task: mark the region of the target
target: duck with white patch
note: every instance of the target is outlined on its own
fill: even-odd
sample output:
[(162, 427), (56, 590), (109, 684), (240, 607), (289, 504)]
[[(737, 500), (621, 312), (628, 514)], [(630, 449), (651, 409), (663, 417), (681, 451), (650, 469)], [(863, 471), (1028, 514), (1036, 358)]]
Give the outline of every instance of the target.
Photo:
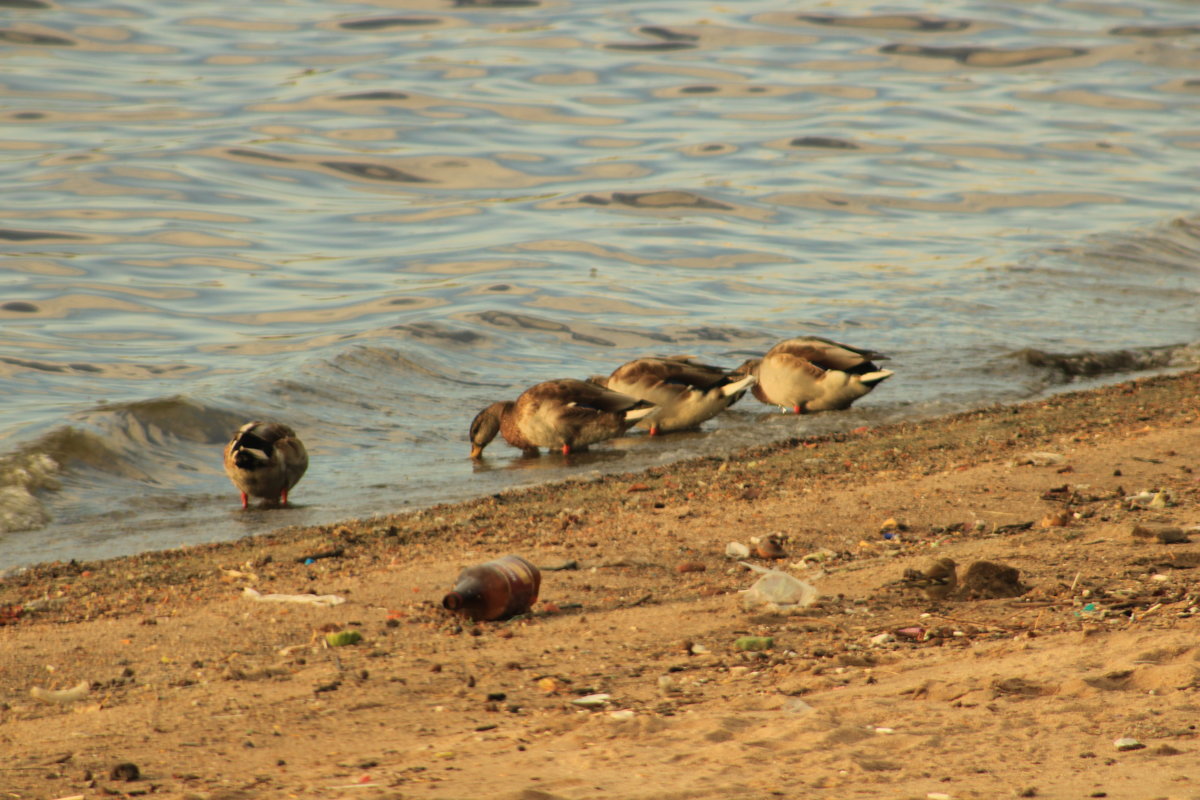
[(620, 366), (607, 377), (595, 377), (590, 380), (602, 386), (660, 406), (662, 410), (658, 415), (640, 420), (637, 426), (647, 428), (650, 435), (673, 431), (693, 429), (737, 402), (757, 380), (753, 375), (735, 373), (728, 369), (699, 362), (690, 356), (641, 357)]
[(782, 410), (798, 414), (829, 410), (844, 409), (873, 390), (879, 383), (893, 375), (892, 371), (879, 368), (873, 361), (887, 359), (883, 354), (818, 337), (811, 336), (788, 339), (775, 345), (760, 359), (750, 359), (737, 369), (737, 373), (756, 376), (758, 382), (751, 388), (756, 398), (765, 404), (780, 406)]
[(292, 428), (282, 423), (255, 421), (242, 426), (224, 450), (224, 465), (226, 473), (241, 495), (242, 507), (247, 509), (249, 496), (263, 498), (266, 505), (282, 505), (288, 503), (288, 493), (302, 477), (308, 467), (308, 457), (306, 449)]

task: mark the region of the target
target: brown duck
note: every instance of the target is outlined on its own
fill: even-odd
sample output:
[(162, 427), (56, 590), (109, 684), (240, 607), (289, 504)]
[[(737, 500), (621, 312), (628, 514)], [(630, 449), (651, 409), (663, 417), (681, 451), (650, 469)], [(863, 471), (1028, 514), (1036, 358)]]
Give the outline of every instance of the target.
[(606, 378), (598, 377), (591, 380), (608, 388), (660, 406), (661, 413), (638, 421), (638, 426), (648, 428), (650, 435), (694, 428), (734, 404), (757, 379), (751, 374), (737, 374), (727, 369), (698, 362), (687, 356), (640, 358), (620, 366)]
[(255, 421), (242, 426), (224, 450), (224, 465), (226, 473), (241, 493), (242, 507), (247, 508), (249, 496), (263, 498), (268, 504), (279, 505), (287, 503), (289, 490), (293, 488), (306, 471), (308, 464), (306, 449), (292, 428), (282, 423)]
[(658, 407), (631, 396), (607, 389), (594, 383), (573, 379), (558, 379), (537, 384), (523, 392), (515, 401), (495, 402), (476, 415), (470, 426), (471, 458), (479, 458), (485, 448), (499, 432), (507, 443), (529, 455), (538, 455), (540, 447), (562, 450), (563, 454), (584, 450), (591, 444), (619, 436), (639, 421), (658, 413)]
[(847, 408), (856, 400), (872, 391), (877, 384), (895, 373), (878, 367), (873, 361), (887, 358), (881, 354), (818, 337), (801, 337), (786, 340), (774, 346), (760, 359), (751, 359), (738, 368), (737, 373), (756, 376), (757, 381), (752, 390), (756, 398), (765, 404), (774, 405), (797, 414)]

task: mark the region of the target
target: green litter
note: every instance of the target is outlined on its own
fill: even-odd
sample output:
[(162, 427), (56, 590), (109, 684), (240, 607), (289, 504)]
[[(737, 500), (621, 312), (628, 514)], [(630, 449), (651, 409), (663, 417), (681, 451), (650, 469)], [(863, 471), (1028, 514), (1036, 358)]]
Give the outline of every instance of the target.
[(326, 634), (325, 639), (327, 644), (332, 647), (351, 645), (360, 643), (363, 638), (360, 632), (355, 630), (349, 630), (336, 632)]
[(734, 643), (736, 649), (748, 651), (761, 651), (773, 648), (773, 637), (763, 636), (745, 636), (737, 639)]

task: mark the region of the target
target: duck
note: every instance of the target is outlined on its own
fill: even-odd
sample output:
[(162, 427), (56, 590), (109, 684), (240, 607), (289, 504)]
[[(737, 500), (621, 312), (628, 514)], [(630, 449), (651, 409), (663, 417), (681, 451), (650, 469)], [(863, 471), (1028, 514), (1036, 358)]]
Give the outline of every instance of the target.
[(650, 436), (672, 431), (693, 429), (738, 401), (758, 379), (750, 374), (738, 375), (725, 368), (699, 362), (691, 356), (641, 357), (621, 365), (607, 377), (592, 377), (591, 381), (607, 388), (661, 406), (660, 413), (639, 421), (636, 426), (647, 428)]
[(224, 450), (224, 467), (227, 475), (241, 494), (242, 508), (247, 508), (250, 496), (262, 498), (269, 504), (282, 505), (288, 503), (288, 493), (302, 477), (308, 467), (308, 455), (305, 447), (291, 426), (277, 422), (252, 421), (242, 425)]
[(631, 396), (582, 380), (566, 378), (541, 382), (527, 389), (514, 401), (493, 402), (477, 414), (470, 426), (471, 459), (479, 459), (484, 449), (499, 433), (507, 443), (529, 456), (538, 456), (541, 447), (560, 450), (564, 455), (585, 450), (589, 445), (619, 436), (641, 420), (649, 418), (660, 411), (659, 407)]
[(746, 360), (735, 372), (755, 376), (757, 381), (752, 388), (753, 395), (764, 404), (780, 406), (783, 411), (799, 414), (848, 408), (853, 402), (869, 393), (881, 382), (894, 374), (891, 370), (880, 369), (873, 361), (887, 359), (886, 355), (820, 337), (810, 336), (787, 339), (775, 345), (762, 358)]

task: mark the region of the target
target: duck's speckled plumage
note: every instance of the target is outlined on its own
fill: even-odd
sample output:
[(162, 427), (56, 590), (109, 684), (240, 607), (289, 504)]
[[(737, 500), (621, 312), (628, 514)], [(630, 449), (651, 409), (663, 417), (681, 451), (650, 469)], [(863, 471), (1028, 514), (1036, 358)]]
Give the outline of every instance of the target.
[(247, 507), (249, 496), (262, 498), (270, 504), (287, 504), (288, 493), (302, 477), (308, 467), (308, 457), (306, 449), (292, 428), (282, 423), (255, 421), (242, 426), (224, 450), (224, 465), (226, 473), (241, 493), (242, 507)]
[(573, 379), (560, 379), (540, 383), (526, 390), (516, 400), (493, 403), (476, 415), (470, 427), (471, 457), (478, 458), (488, 443), (499, 433), (507, 443), (529, 455), (536, 455), (542, 446), (568, 453), (585, 449), (591, 444), (621, 435), (641, 419), (651, 416), (659, 410), (656, 406), (590, 382)]
[(874, 361), (886, 358), (882, 354), (817, 337), (800, 337), (783, 341), (776, 345), (760, 359), (749, 360), (738, 369), (738, 373), (752, 375), (758, 379), (752, 390), (758, 401), (797, 413), (843, 409), (871, 391), (879, 383), (894, 373), (876, 366)]
[(651, 435), (662, 432), (690, 429), (713, 417), (737, 401), (756, 380), (752, 375), (734, 374), (731, 370), (698, 362), (687, 356), (640, 358), (620, 366), (606, 378), (596, 378), (592, 380), (608, 388), (660, 406), (662, 410), (652, 418), (639, 421), (637, 426), (648, 428)]

